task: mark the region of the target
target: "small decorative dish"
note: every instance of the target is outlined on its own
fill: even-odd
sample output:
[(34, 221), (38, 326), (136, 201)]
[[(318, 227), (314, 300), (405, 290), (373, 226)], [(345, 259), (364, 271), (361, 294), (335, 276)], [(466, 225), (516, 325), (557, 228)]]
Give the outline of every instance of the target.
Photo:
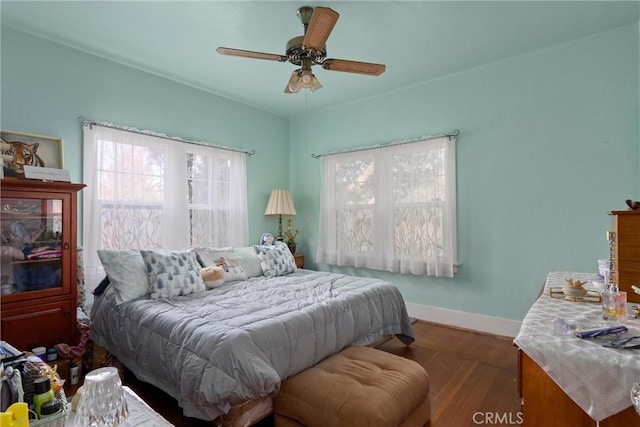
[(562, 299), (567, 301), (576, 302), (601, 303), (602, 301), (601, 297), (599, 293), (595, 291), (591, 291), (584, 289), (585, 293), (581, 296), (573, 295), (567, 295), (564, 291), (564, 287), (550, 287), (550, 297), (556, 299)]
[(575, 297), (582, 297), (586, 295), (587, 293), (587, 289), (580, 287), (563, 286), (562, 290), (563, 292), (566, 296)]

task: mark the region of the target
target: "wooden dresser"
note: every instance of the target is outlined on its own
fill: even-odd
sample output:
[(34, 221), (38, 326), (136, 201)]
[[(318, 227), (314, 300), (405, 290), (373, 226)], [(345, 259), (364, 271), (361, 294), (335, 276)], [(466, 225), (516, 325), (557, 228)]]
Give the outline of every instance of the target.
[(612, 278), (618, 285), (620, 290), (627, 292), (627, 300), (630, 302), (640, 303), (640, 295), (635, 293), (630, 285), (635, 285), (640, 286), (640, 211), (611, 211), (612, 225), (612, 229), (613, 251), (612, 255), (613, 259), (613, 273)]
[(0, 333), (3, 340), (22, 350), (30, 350), (37, 346), (51, 347), (59, 343), (76, 344), (77, 266), (77, 192), (83, 188), (84, 184), (3, 179), (0, 183), (0, 198), (1, 264)]
[[(569, 322), (578, 321), (601, 322), (602, 309), (599, 303), (572, 301), (552, 297), (549, 290), (562, 285), (567, 277), (585, 281), (595, 280), (597, 276), (591, 273), (551, 272), (547, 277), (543, 291), (523, 319), (520, 331), (513, 343), (519, 348), (518, 363), (518, 387), (522, 402), (523, 425), (530, 427), (555, 426), (564, 427), (615, 427), (640, 426), (640, 417), (631, 404), (629, 393), (634, 383), (640, 380), (640, 367), (635, 350), (617, 350), (601, 346), (608, 340), (598, 341), (584, 340), (570, 335), (564, 336), (557, 331), (555, 321), (560, 317)], [(640, 319), (629, 318), (620, 321), (632, 330), (640, 329)], [(594, 419), (600, 419), (599, 425)]]
[[(523, 351), (519, 349), (518, 371), (519, 389), (522, 400), (523, 425), (531, 427), (549, 426), (568, 427), (597, 427), (598, 423), (589, 417), (557, 384), (544, 370)], [(607, 418), (599, 423), (599, 427), (621, 427), (640, 426), (640, 418), (632, 406), (620, 412)]]

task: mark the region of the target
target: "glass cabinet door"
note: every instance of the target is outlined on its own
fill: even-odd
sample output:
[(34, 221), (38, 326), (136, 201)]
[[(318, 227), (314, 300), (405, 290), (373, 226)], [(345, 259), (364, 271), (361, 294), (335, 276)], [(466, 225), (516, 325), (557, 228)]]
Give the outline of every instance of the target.
[(54, 195), (50, 198), (18, 197), (19, 193), (12, 193), (10, 197), (3, 197), (0, 214), (1, 243), (0, 290), (3, 297), (34, 291), (59, 290), (64, 287), (63, 276), (63, 217), (64, 195)]

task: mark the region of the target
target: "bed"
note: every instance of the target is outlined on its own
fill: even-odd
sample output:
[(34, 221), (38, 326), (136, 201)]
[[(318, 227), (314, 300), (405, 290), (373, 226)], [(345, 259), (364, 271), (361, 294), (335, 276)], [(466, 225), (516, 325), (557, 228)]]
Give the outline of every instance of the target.
[(230, 408), (277, 395), (281, 381), (316, 364), (325, 358), (352, 344), (369, 345), (385, 336), (394, 335), (408, 346), (414, 339), (411, 323), (400, 291), (388, 281), (300, 269), (286, 276), (267, 278), (263, 276), (229, 282), (211, 290), (165, 299), (139, 298), (117, 306), (114, 291), (110, 287), (94, 301), (91, 312), (92, 322), (91, 338), (95, 343), (106, 348), (141, 380), (152, 384), (176, 398), (185, 416), (213, 420), (229, 412)]

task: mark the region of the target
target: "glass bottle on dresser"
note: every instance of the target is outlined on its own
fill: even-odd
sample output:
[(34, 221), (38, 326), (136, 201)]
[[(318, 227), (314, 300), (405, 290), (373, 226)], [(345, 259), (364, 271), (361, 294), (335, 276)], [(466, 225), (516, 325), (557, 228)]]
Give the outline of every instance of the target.
[(617, 283), (611, 283), (608, 289), (601, 294), (603, 309), (603, 319), (617, 321), (626, 319), (627, 315), (627, 294), (623, 291), (619, 291)]

